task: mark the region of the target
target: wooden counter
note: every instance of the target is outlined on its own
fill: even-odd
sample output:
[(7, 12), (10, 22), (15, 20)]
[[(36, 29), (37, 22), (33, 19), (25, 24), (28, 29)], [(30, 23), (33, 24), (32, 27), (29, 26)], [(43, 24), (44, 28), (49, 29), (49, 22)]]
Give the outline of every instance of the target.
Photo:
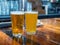
[[(55, 33), (55, 31), (53, 31), (53, 30), (48, 27), (50, 26), (46, 27), (48, 25), (43, 25), (45, 26), (39, 27), (37, 29), (37, 33), (34, 35), (30, 35), (24, 34), (25, 38), (25, 44), (28, 45), (60, 45), (60, 40), (59, 37), (60, 39), (60, 34)], [(22, 45), (23, 43), (23, 41), (21, 37), (20, 39), (14, 38), (15, 39), (12, 38), (8, 35), (2, 31), (4, 29), (1, 29), (0, 34), (0, 45)], [(9, 28), (8, 28), (5, 30), (9, 30)], [(55, 28), (55, 30), (56, 30), (56, 29)], [(18, 40), (18, 41), (17, 42), (17, 40)]]

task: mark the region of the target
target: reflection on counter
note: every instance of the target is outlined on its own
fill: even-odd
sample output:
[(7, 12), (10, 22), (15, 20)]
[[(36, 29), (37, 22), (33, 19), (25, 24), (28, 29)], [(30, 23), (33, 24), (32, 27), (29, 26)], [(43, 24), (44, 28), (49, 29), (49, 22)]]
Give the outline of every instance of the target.
[[(54, 18), (54, 19), (53, 18), (52, 19), (41, 19), (42, 24), (43, 23), (45, 29), (47, 29), (47, 30), (44, 30), (48, 34), (46, 35), (47, 36), (47, 39), (50, 39), (48, 41), (50, 41), (58, 45), (60, 45), (60, 18)], [(43, 31), (43, 30), (42, 30)], [(54, 45), (54, 44), (53, 45)]]

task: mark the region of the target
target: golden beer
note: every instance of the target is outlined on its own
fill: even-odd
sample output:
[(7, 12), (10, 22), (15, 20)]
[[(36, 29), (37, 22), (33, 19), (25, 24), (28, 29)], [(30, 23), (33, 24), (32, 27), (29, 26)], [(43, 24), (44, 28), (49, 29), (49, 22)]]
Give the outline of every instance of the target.
[(12, 31), (14, 35), (16, 35), (20, 34), (20, 36), (23, 32), (24, 20), (24, 12), (16, 11), (12, 11), (11, 14), (12, 26)]
[(25, 18), (26, 30), (27, 34), (35, 34), (36, 32), (36, 25), (38, 16), (38, 12), (33, 11), (29, 12), (30, 11), (26, 12), (25, 13)]

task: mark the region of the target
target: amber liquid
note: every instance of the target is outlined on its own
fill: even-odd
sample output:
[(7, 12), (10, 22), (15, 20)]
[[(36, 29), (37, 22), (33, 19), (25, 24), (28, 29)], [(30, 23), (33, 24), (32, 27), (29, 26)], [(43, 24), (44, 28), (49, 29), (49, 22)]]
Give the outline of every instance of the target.
[(13, 34), (22, 34), (23, 33), (23, 29), (24, 21), (24, 14), (19, 14), (21, 15), (17, 14), (13, 14), (11, 15), (12, 23), (12, 30)]
[(25, 13), (25, 17), (26, 21), (25, 20), (26, 26), (26, 32), (29, 34), (35, 34), (36, 30), (36, 26), (38, 13), (34, 13), (36, 14), (29, 12), (31, 13)]

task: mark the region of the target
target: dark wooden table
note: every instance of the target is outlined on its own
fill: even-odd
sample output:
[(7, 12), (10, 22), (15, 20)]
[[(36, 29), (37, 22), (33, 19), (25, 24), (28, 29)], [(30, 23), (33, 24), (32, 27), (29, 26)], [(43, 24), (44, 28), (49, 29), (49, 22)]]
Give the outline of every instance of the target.
[[(12, 36), (12, 31), (11, 28), (4, 28), (4, 29), (0, 29), (0, 45), (23, 45), (24, 44), (24, 45), (60, 45), (60, 44), (53, 41), (50, 41), (50, 37), (49, 36), (50, 36), (50, 34), (53, 34), (53, 31), (50, 30), (48, 30), (48, 28), (46, 28), (46, 26), (40, 26), (40, 27), (37, 27), (37, 31), (35, 35), (28, 35), (24, 33), (24, 36), (22, 38), (19, 39), (18, 38), (12, 38), (13, 36)], [(25, 40), (23, 41), (23, 39)], [(51, 32), (52, 32), (52, 33)]]

